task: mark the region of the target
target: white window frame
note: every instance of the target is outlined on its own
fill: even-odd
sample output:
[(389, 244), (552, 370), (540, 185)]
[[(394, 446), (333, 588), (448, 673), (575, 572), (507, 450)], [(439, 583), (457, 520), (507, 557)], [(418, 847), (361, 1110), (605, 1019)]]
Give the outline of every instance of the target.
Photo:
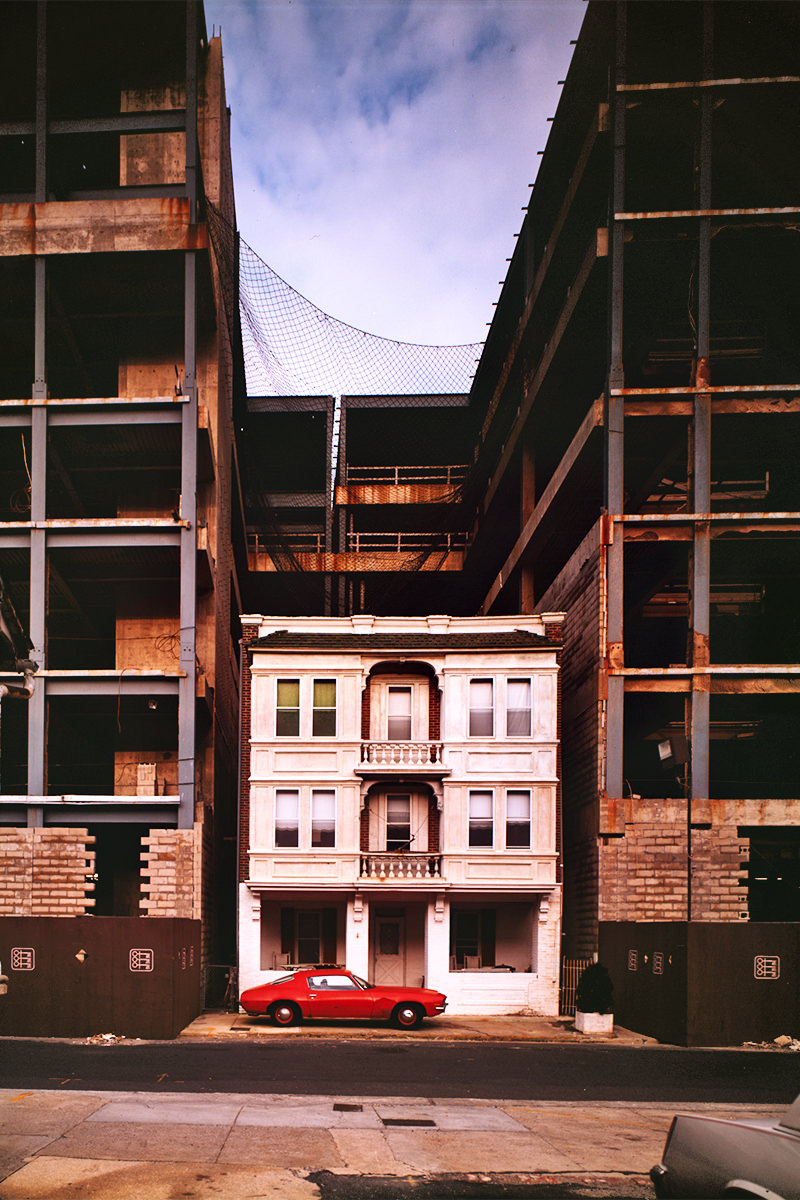
[[(531, 738), (533, 725), (533, 682), (531, 677), (509, 677), (506, 682), (506, 737), (510, 739), (519, 738)], [(527, 707), (511, 709), (511, 701), (512, 685), (527, 685)], [(524, 714), (527, 713), (527, 729), (513, 733), (510, 727), (512, 714)]]
[[(336, 790), (332, 788), (312, 788), (310, 800), (310, 828), (309, 833), (311, 850), (336, 848)], [(315, 825), (320, 832), (331, 829), (332, 822), (332, 841), (315, 841)], [(320, 815), (317, 808), (328, 808), (328, 801), (330, 801), (330, 807), (328, 812)], [(323, 797), (327, 803), (322, 804)]]
[[(496, 826), (495, 801), (494, 790), (487, 788), (470, 788), (467, 797), (467, 845), (470, 850), (485, 851), (496, 849)], [(473, 842), (472, 838), (473, 828), (477, 831), (481, 828), (485, 828), (487, 819), (485, 815), (477, 814), (473, 817), (473, 798), (489, 798), (489, 821), (490, 839), (488, 843), (480, 841)]]
[[(491, 677), (485, 676), (478, 676), (469, 678), (468, 685), (468, 699), (467, 734), (469, 738), (484, 740), (495, 737), (496, 681)], [(491, 730), (487, 732), (473, 732), (473, 714), (478, 718), (480, 714), (490, 714), (491, 720)], [(490, 705), (487, 709), (485, 704), (478, 708), (473, 699), (479, 686), (488, 686), (490, 690)]]
[[(300, 822), (301, 818), (300, 803), (300, 790), (296, 788), (276, 788), (274, 795), (274, 806), (273, 835), (274, 845), (277, 850), (297, 850), (300, 846)], [(294, 824), (288, 824), (282, 827), (288, 830), (294, 828), (296, 836), (296, 841), (283, 843), (279, 842), (279, 820), (286, 820), (288, 810), (291, 806), (287, 803), (290, 798), (294, 798)], [(283, 798), (284, 804), (280, 803)]]
[[(533, 836), (533, 796), (530, 788), (507, 788), (505, 794), (505, 846), (512, 852), (530, 850), (532, 846)], [(528, 839), (526, 843), (514, 844), (509, 844), (510, 811), (512, 806), (509, 799), (514, 796), (523, 796), (527, 798), (527, 821), (516, 821), (515, 824), (522, 826), (527, 824), (528, 834)]]

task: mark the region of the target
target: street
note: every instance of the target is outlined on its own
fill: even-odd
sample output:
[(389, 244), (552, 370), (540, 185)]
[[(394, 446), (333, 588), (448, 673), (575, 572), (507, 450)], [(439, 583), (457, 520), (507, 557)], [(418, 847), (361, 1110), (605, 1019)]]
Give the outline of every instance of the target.
[(0, 1039), (0, 1087), (163, 1092), (224, 1092), (305, 1095), (431, 1096), (468, 1099), (612, 1101), (674, 1103), (700, 1102), (788, 1104), (800, 1090), (798, 1060), (794, 1055), (752, 1050), (695, 1050), (661, 1046), (563, 1045), (498, 1042), (449, 1043), (419, 1040), (358, 1041), (297, 1037), (266, 1045), (249, 1042), (125, 1042), (104, 1046), (57, 1040)]

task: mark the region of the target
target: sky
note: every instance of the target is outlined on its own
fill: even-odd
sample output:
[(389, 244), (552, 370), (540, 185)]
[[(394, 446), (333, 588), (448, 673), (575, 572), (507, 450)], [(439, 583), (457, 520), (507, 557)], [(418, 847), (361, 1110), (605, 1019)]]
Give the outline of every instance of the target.
[(585, 9), (584, 0), (204, 0), (208, 34), (222, 33), (227, 98), (232, 116), (232, 152), (238, 228), (244, 241), (285, 281), (329, 315), (381, 337), (423, 344), (458, 344), (483, 341), (497, 300), (548, 131)]

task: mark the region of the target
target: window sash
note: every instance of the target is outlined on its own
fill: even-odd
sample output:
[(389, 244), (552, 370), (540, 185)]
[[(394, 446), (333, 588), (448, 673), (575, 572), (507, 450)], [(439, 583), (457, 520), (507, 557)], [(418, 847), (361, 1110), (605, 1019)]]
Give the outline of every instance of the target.
[(493, 724), (493, 680), (471, 680), (469, 691), (469, 735), (474, 737), (481, 736), (492, 736), (494, 731)]
[(336, 736), (336, 679), (314, 679), (313, 687), (312, 736)]
[(331, 790), (313, 790), (312, 795), (311, 847), (335, 847), (335, 792)]
[(410, 740), (412, 735), (412, 691), (410, 687), (388, 687), (388, 708), (387, 731), (389, 740)]
[(488, 791), (471, 791), (469, 795), (469, 817), (468, 844), (472, 847), (493, 847), (493, 794)]
[(276, 736), (299, 736), (300, 728), (300, 679), (279, 679), (277, 683), (276, 698)]
[(531, 736), (531, 681), (526, 679), (508, 680), (507, 699), (507, 736)]
[(275, 796), (275, 847), (297, 847), (299, 843), (299, 793), (295, 790), (277, 790)]
[(506, 801), (506, 847), (530, 848), (531, 840), (531, 800), (530, 791), (514, 791), (507, 792)]
[(387, 797), (386, 808), (386, 851), (394, 851), (410, 848), (411, 836), (411, 804), (409, 795), (393, 795)]

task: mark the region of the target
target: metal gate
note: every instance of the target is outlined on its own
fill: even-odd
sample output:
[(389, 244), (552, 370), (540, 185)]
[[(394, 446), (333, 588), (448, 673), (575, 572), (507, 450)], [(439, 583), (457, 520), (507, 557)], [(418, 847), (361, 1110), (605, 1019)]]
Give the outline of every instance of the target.
[(559, 994), (559, 1010), (561, 1015), (574, 1017), (576, 1009), (576, 995), (578, 982), (584, 970), (592, 963), (593, 959), (567, 959), (562, 959), (561, 980)]

